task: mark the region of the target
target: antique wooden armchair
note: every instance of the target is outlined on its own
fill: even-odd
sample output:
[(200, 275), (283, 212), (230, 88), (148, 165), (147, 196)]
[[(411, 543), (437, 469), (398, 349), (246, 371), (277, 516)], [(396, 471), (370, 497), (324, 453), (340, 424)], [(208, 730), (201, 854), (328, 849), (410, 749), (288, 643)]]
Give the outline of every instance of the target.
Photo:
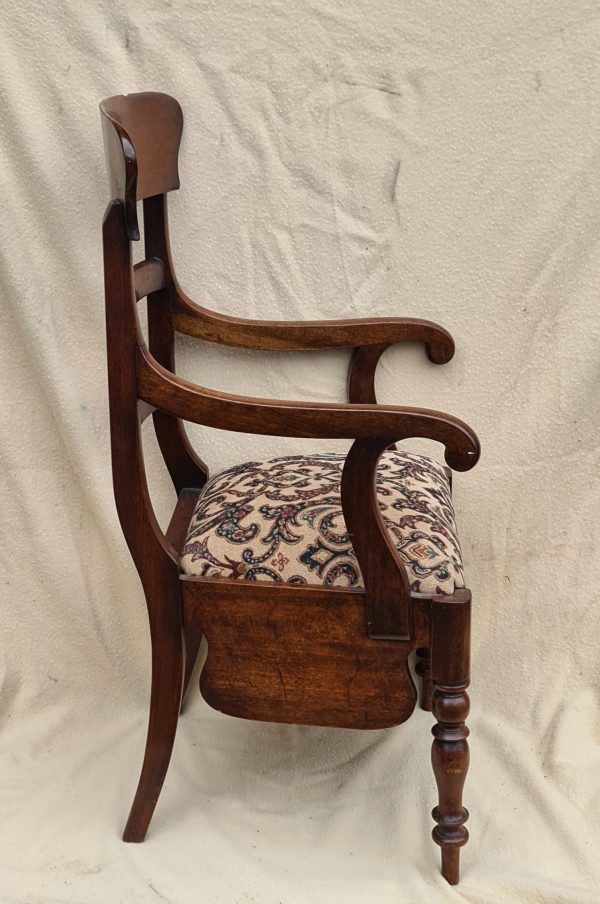
[[(431, 362), (442, 365), (452, 358), (455, 344), (446, 329), (422, 319), (392, 318), (311, 322), (261, 322), (220, 315), (191, 301), (177, 283), (169, 248), (166, 193), (179, 187), (178, 155), (183, 119), (178, 101), (164, 94), (145, 93), (109, 98), (100, 104), (111, 195), (103, 224), (110, 414), (114, 491), (121, 525), (145, 592), (152, 640), (152, 681), (148, 732), (142, 771), (123, 839), (143, 841), (165, 778), (179, 715), (203, 634), (208, 650), (199, 685), (205, 701), (222, 712), (249, 719), (371, 730), (394, 726), (409, 718), (417, 699), (408, 656), (416, 650), (422, 708), (435, 713), (432, 759), (439, 797), (432, 838), (442, 847), (442, 873), (451, 884), (458, 883), (460, 847), (468, 840), (462, 790), (468, 766), (466, 717), (468, 713), (470, 593), (465, 587), (450, 494), (450, 472), (433, 460), (396, 451), (395, 442), (418, 436), (442, 443), (447, 465), (460, 472), (472, 468), (479, 458), (479, 443), (473, 431), (459, 420), (436, 411), (376, 404), (373, 375), (382, 352), (398, 342), (422, 342)], [(263, 350), (354, 349), (349, 368), (347, 404), (280, 401), (233, 395), (204, 388), (174, 375), (174, 334), (178, 332), (212, 343)], [(244, 433), (354, 440), (348, 455), (297, 456), (241, 465), (208, 480), (208, 469), (189, 444), (183, 421)], [(178, 498), (166, 535), (160, 530), (149, 500), (139, 426), (149, 414)], [(140, 239), (136, 202), (143, 201), (145, 260), (132, 265), (132, 242)], [(148, 297), (148, 344), (138, 322), (137, 301)]]

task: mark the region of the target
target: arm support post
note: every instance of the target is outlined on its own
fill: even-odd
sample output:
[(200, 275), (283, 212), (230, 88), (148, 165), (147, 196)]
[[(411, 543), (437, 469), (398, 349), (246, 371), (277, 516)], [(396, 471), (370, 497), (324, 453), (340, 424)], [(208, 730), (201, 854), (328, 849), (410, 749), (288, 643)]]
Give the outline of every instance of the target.
[[(347, 386), (348, 401), (354, 403), (376, 403), (375, 378), (375, 372), (379, 361), (384, 352), (399, 340), (392, 340), (377, 344), (361, 345), (355, 348), (351, 358), (348, 371)], [(435, 324), (428, 324), (429, 328), (421, 330), (418, 336), (414, 335), (413, 340), (423, 342), (428, 357), (431, 362), (439, 365), (448, 363), (452, 359), (455, 349), (454, 341), (449, 333), (441, 327)]]

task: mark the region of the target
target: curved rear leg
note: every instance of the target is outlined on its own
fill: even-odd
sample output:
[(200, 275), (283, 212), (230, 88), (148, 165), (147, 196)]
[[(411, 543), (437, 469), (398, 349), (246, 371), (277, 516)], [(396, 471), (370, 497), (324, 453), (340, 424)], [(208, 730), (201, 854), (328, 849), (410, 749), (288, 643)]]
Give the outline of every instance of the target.
[(180, 628), (162, 625), (152, 633), (152, 682), (149, 720), (144, 760), (137, 789), (123, 836), (123, 842), (142, 842), (146, 835), (167, 771), (172, 751), (181, 703), (184, 670), (183, 641)]

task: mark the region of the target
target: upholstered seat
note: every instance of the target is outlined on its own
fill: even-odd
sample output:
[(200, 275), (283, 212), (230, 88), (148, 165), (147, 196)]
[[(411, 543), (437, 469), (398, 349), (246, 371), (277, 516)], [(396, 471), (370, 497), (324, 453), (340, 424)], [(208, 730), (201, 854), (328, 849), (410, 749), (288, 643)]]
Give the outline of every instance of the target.
[[(195, 507), (180, 563), (185, 574), (300, 584), (321, 584), (363, 587), (362, 575), (343, 518), (340, 491), (344, 454), (322, 453), (313, 455), (280, 457), (260, 462), (248, 462), (228, 469), (209, 480)], [(427, 594), (452, 592), (465, 586), (461, 555), (447, 474), (443, 466), (429, 458), (411, 453), (388, 450), (380, 458), (377, 475), (377, 493), (382, 516), (400, 557), (407, 568), (412, 590)]]

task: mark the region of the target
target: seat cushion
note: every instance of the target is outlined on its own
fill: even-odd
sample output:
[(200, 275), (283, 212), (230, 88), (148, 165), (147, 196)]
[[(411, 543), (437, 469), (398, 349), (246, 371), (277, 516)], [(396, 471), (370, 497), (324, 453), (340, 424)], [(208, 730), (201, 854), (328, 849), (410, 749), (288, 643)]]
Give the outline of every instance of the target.
[[(287, 456), (260, 462), (249, 462), (227, 469), (209, 480), (195, 507), (181, 557), (181, 569), (189, 575), (293, 583), (363, 587), (363, 580), (342, 513), (340, 483), (345, 456), (334, 452), (305, 456)], [(427, 457), (389, 449), (382, 456), (378, 464), (377, 491), (382, 516), (399, 556), (406, 566), (412, 590), (427, 594), (448, 593), (465, 586), (460, 548), (457, 536), (448, 476), (442, 465)]]

